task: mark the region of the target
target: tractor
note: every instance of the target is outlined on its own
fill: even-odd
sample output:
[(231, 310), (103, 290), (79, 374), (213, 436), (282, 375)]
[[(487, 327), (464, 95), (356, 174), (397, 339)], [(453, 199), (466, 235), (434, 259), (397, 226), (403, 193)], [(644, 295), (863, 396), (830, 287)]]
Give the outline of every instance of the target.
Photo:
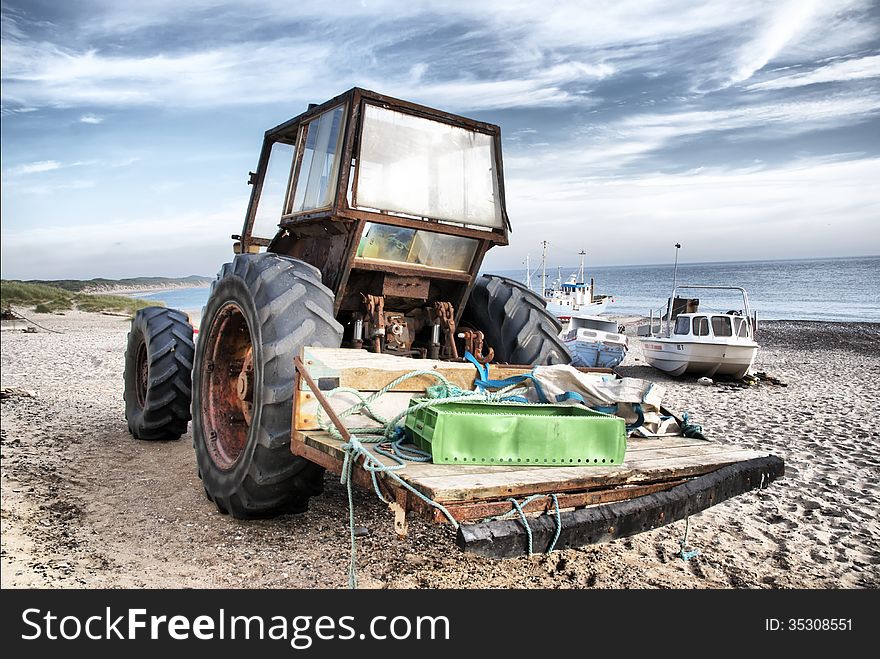
[(176, 439), (185, 434), (190, 418), (199, 474), (207, 496), (221, 512), (244, 518), (305, 511), (309, 497), (322, 491), (323, 468), (289, 451), (296, 358), (306, 346), (358, 349), (418, 359), (460, 360), (468, 352), (481, 361), (522, 365), (569, 363), (570, 355), (558, 337), (560, 322), (547, 311), (542, 297), (514, 280), (478, 272), (488, 249), (508, 244), (510, 225), (505, 205), (500, 127), (355, 87), (265, 132), (257, 169), (248, 176), (252, 189), (241, 235), (234, 235), (234, 259), (221, 267), (202, 313), (197, 343), (186, 314), (162, 307), (143, 308), (133, 319), (126, 350), (124, 398), (129, 431), (142, 440)]

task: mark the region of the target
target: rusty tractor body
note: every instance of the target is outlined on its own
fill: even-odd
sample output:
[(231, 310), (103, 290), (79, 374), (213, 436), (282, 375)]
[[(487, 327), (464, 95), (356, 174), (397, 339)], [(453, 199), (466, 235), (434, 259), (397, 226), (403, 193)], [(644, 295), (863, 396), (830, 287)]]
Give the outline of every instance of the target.
[[(130, 418), (147, 419), (139, 435), (148, 439), (181, 436), (182, 408), (191, 406), (193, 439), (206, 494), (223, 511), (244, 518), (305, 509), (308, 497), (321, 491), (323, 468), (289, 452), (295, 357), (306, 347), (353, 348), (405, 357), (456, 360), (469, 352), (480, 360), (514, 364), (567, 363), (571, 357), (557, 335), (560, 327), (540, 296), (511, 279), (478, 273), (488, 249), (507, 244), (510, 227), (505, 204), (500, 127), (358, 88), (354, 88), (265, 132), (257, 170), (250, 173), (251, 194), (241, 235), (233, 235), (235, 258), (222, 266), (203, 312), (190, 375), (185, 357), (193, 355), (192, 335), (181, 331), (175, 311), (151, 311), (150, 326), (142, 318), (129, 343), (131, 392), (126, 398)], [(148, 366), (168, 357), (151, 353), (150, 332), (162, 338), (160, 349), (175, 352), (165, 339), (173, 335), (187, 341), (172, 379)]]

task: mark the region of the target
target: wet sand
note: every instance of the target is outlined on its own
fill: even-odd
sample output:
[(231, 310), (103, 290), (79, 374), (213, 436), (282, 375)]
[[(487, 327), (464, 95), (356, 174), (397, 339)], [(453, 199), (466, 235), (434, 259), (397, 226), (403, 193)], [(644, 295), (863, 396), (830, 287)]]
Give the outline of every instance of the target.
[[(756, 368), (782, 380), (785, 387), (764, 382), (752, 387), (701, 386), (692, 379), (674, 380), (646, 366), (636, 338), (620, 373), (650, 379), (666, 386), (666, 406), (688, 412), (710, 438), (748, 448), (769, 449), (786, 460), (786, 476), (765, 489), (748, 493), (691, 517), (689, 543), (701, 552), (687, 563), (677, 557), (684, 522), (606, 544), (508, 560), (484, 559), (459, 552), (451, 528), (412, 520), (408, 538), (397, 540), (389, 511), (369, 492), (355, 494), (357, 520), (371, 532), (360, 540), (359, 574), (362, 587), (469, 588), (874, 588), (880, 585), (880, 428), (875, 419), (880, 379), (880, 325), (770, 321), (761, 324)], [(73, 312), (60, 316), (23, 311), (30, 319), (64, 333), (2, 331), (2, 386), (34, 393), (2, 400), (2, 587), (345, 587), (348, 543), (345, 492), (334, 475), (325, 475), (325, 494), (312, 500), (308, 514), (244, 522), (219, 514), (202, 493), (189, 434), (174, 442), (137, 442), (127, 433), (122, 400), (123, 352), (129, 323), (125, 318)]]

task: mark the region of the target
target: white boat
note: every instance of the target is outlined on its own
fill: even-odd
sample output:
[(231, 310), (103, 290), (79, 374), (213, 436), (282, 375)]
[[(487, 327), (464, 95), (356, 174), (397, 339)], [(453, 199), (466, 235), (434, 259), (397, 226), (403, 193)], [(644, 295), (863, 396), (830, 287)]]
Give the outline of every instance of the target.
[[(577, 312), (589, 315), (594, 315), (604, 313), (609, 303), (613, 302), (613, 297), (609, 295), (599, 295), (595, 293), (595, 282), (591, 279), (587, 285), (584, 270), (584, 259), (586, 252), (582, 250), (579, 253), (581, 257), (579, 270), (570, 276), (567, 281), (563, 282), (560, 271), (555, 281), (547, 288), (546, 283), (546, 272), (542, 276), (543, 297), (547, 310), (557, 316), (569, 316)], [(542, 258), (542, 271), (546, 260), (546, 242), (545, 252)]]
[(572, 366), (612, 368), (620, 364), (626, 356), (628, 345), (628, 337), (620, 332), (616, 321), (589, 314), (577, 314), (570, 317), (567, 325), (559, 335), (572, 354)]
[(743, 310), (723, 313), (699, 312), (681, 313), (673, 317), (670, 308), (667, 312), (664, 329), (656, 328), (652, 317), (642, 342), (645, 359), (652, 366), (673, 376), (687, 375), (713, 377), (720, 376), (742, 379), (753, 364), (759, 347), (755, 340), (756, 319), (751, 313), (746, 290), (740, 287), (696, 285), (675, 287), (671, 299), (676, 299), (679, 288), (735, 290), (742, 294)]
[(567, 315), (579, 312), (594, 315), (604, 313), (607, 309), (607, 305), (614, 300), (611, 295), (598, 295), (594, 293), (594, 283), (587, 284), (583, 281), (578, 279), (577, 275), (571, 275), (565, 283), (558, 283), (559, 279), (549, 288), (545, 290), (544, 296), (548, 311), (558, 316)]

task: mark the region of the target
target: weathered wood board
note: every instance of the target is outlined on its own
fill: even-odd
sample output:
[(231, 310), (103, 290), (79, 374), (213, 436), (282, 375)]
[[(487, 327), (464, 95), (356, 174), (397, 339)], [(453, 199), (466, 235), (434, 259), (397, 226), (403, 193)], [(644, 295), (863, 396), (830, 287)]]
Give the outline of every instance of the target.
[[(606, 489), (626, 485), (671, 482), (707, 473), (726, 465), (769, 455), (765, 452), (752, 451), (714, 442), (677, 437), (658, 439), (630, 438), (624, 464), (614, 466), (564, 467), (527, 467), (519, 465), (492, 466), (478, 465), (437, 465), (430, 463), (412, 463), (396, 473), (416, 489), (440, 503), (486, 501), (524, 495)], [(341, 461), (344, 456), (340, 442), (321, 432), (294, 432), (292, 450), (297, 453), (297, 444), (303, 444), (335, 461)], [(376, 455), (377, 459), (391, 465), (389, 459)]]

